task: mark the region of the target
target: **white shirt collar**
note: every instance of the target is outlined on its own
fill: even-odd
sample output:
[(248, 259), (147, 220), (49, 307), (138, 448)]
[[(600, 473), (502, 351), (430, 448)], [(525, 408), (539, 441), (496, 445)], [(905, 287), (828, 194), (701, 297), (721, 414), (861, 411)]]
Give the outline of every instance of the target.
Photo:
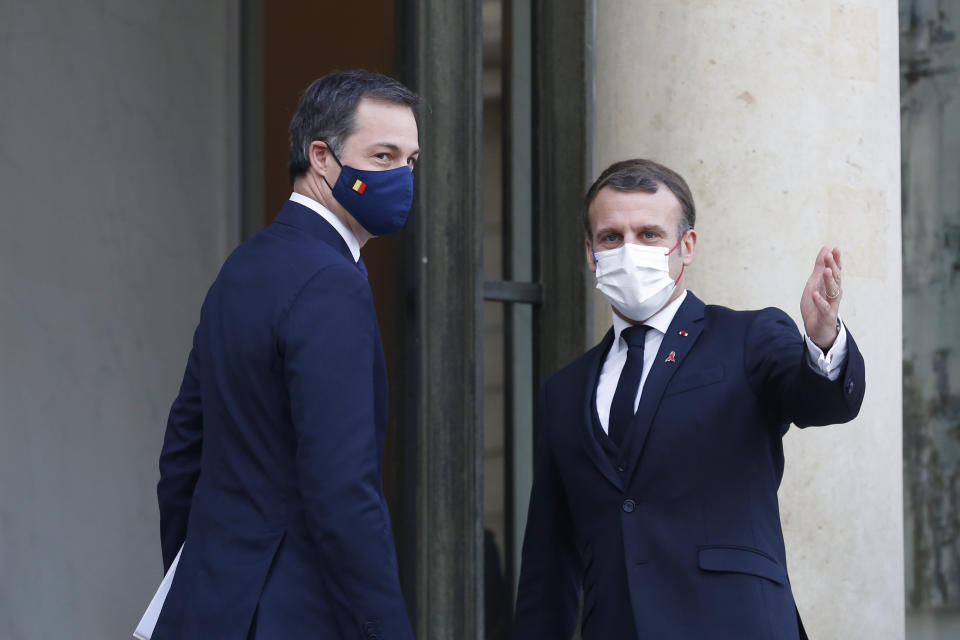
[(294, 192), (290, 194), (290, 200), (307, 207), (314, 211), (330, 224), (339, 234), (343, 239), (350, 251), (355, 261), (358, 261), (360, 257), (360, 245), (358, 239), (349, 228), (345, 225), (328, 209), (318, 202), (300, 193)]
[[(664, 307), (645, 322), (645, 325), (658, 331), (662, 334), (665, 334), (671, 323), (677, 311), (687, 296), (687, 292), (686, 290), (674, 300)], [(622, 331), (632, 325), (615, 313), (613, 313), (614, 341), (615, 349), (620, 343), (619, 339)]]

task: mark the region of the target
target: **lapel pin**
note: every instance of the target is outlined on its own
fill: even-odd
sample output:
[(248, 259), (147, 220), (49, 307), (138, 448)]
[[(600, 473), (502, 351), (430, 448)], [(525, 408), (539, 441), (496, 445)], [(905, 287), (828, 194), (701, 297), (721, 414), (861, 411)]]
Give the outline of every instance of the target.
[(675, 363), (676, 361), (676, 353), (672, 350), (667, 357), (665, 361), (665, 363)]
[(686, 337), (689, 335), (687, 331), (681, 330), (677, 333), (682, 337)]

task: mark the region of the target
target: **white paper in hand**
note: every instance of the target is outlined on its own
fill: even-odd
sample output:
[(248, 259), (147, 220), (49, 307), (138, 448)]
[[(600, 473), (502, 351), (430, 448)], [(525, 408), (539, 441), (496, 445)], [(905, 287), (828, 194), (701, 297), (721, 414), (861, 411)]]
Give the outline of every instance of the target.
[(139, 640), (150, 640), (162, 608), (174, 577), (183, 548), (182, 545), (169, 569), (164, 577), (138, 625), (133, 633), (133, 637)]

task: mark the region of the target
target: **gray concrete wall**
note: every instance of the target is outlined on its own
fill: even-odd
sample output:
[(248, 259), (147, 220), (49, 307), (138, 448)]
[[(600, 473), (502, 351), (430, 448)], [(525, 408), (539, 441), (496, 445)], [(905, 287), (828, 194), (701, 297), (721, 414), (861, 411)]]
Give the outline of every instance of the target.
[(202, 296), (238, 233), (234, 194), (236, 149), (235, 11), (227, 1), (0, 1), (0, 384), (0, 639), (127, 638), (162, 575), (155, 490), (158, 455), (167, 411), (176, 391)]
[(906, 588), (908, 638), (960, 638), (960, 37), (960, 0), (900, 0), (903, 183), (904, 480)]

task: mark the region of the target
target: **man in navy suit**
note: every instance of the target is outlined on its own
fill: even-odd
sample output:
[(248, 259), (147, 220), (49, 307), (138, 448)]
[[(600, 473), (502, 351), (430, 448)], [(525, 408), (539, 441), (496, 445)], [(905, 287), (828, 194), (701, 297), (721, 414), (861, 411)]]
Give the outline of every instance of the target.
[(395, 231), (403, 224), (413, 200), (413, 165), (418, 157), (417, 96), (394, 79), (357, 70), (315, 80), (305, 92), (290, 125), (290, 170), (294, 190), (273, 223), (236, 249), (226, 261), (204, 300), (180, 391), (171, 410), (160, 460), (159, 502), (164, 566), (169, 568), (183, 544), (175, 576), (154, 632), (154, 639), (237, 639), (250, 638), (411, 639), (413, 635), (400, 589), (390, 519), (382, 491), (381, 470), (387, 410), (386, 372), (373, 302), (359, 250), (369, 238)]
[(776, 308), (743, 312), (703, 303), (685, 288), (684, 270), (694, 262), (697, 239), (693, 198), (682, 176), (647, 159), (612, 164), (588, 190), (584, 212), (587, 263), (613, 308), (613, 326), (601, 343), (550, 378), (541, 390), (535, 469), (516, 608), (515, 637), (519, 640), (569, 640), (579, 620), (583, 640), (795, 640), (805, 636), (791, 591), (776, 495), (785, 465), (781, 439), (791, 422), (800, 427), (846, 422), (857, 416), (864, 392), (864, 361), (837, 314), (842, 291), (839, 249), (822, 248), (800, 299), (805, 338), (786, 314)]

